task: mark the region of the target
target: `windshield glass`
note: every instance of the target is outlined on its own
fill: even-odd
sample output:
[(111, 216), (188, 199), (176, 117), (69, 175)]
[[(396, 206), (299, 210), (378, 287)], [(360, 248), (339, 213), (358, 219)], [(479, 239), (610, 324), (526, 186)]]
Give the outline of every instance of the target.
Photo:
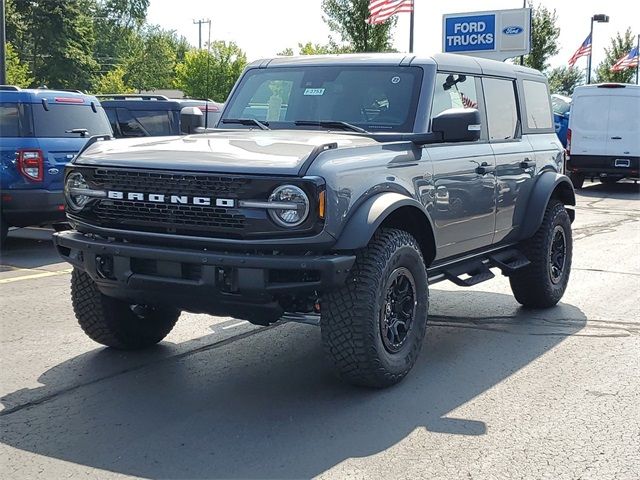
[(70, 137), (77, 138), (80, 136), (76, 133), (64, 133), (67, 130), (83, 128), (88, 130), (88, 135), (95, 135), (112, 134), (111, 127), (104, 111), (101, 107), (96, 107), (97, 113), (88, 105), (63, 105), (49, 104), (47, 111), (42, 104), (33, 104), (32, 108), (33, 112), (35, 135), (39, 137), (51, 138), (62, 137)]
[[(347, 122), (370, 131), (412, 132), (423, 69), (415, 67), (381, 66), (355, 67), (340, 66), (334, 67), (317, 67), (290, 67), (248, 70), (231, 99), (223, 119), (257, 119), (273, 128), (317, 128), (306, 126), (295, 126), (295, 121), (338, 121)], [(228, 128), (251, 128), (229, 123), (219, 125)]]
[(555, 94), (551, 96), (552, 105), (554, 114), (563, 115), (570, 111), (571, 103), (571, 99), (572, 98)]

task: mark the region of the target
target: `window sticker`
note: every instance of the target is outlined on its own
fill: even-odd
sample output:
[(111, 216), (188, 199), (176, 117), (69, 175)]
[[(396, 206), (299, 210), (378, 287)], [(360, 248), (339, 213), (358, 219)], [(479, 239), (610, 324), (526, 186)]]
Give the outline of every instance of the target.
[(320, 96), (324, 95), (325, 89), (323, 88), (306, 88), (303, 95), (306, 96)]
[(391, 83), (393, 84), (397, 84), (400, 83), (401, 80), (399, 76), (393, 76), (391, 79)]

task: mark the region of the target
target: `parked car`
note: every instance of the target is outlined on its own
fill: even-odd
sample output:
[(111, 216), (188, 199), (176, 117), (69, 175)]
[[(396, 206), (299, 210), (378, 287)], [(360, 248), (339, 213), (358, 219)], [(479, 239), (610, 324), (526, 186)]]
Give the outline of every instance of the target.
[(63, 181), (64, 166), (81, 150), (90, 135), (111, 135), (111, 129), (106, 116), (96, 97), (75, 91), (40, 89), (23, 89), (13, 86), (0, 86), (0, 186), (2, 191), (0, 204), (1, 242), (4, 243), (9, 226), (24, 226), (50, 224), (67, 221), (64, 214)]
[(223, 108), (223, 104), (208, 100), (190, 99), (171, 99), (162, 95), (135, 94), (97, 95), (110, 121), (115, 138), (122, 138), (152, 136), (162, 136), (179, 135), (184, 133), (180, 123), (180, 113), (184, 107), (197, 107), (205, 114), (203, 118), (203, 127), (212, 128), (216, 126)]
[(574, 90), (568, 132), (566, 169), (575, 188), (582, 188), (585, 178), (599, 178), (602, 183), (614, 183), (624, 178), (639, 179), (640, 164), (640, 86), (628, 84), (613, 83), (580, 86)]
[(566, 147), (567, 141), (567, 135), (571, 104), (571, 97), (557, 94), (551, 94), (552, 107), (554, 116), (554, 125), (556, 133), (565, 148)]
[(74, 230), (56, 234), (54, 241), (62, 258), (73, 265), (71, 294), (76, 316), (87, 335), (101, 344), (124, 349), (143, 348), (163, 340), (184, 310), (236, 317), (265, 326), (281, 319), (319, 325), (326, 354), (344, 380), (360, 385), (383, 387), (399, 382), (411, 369), (422, 346), (427, 324), (429, 285), (445, 279), (466, 287), (494, 278), (493, 267), (508, 276), (516, 300), (529, 308), (549, 308), (562, 299), (571, 270), (574, 191), (568, 178), (562, 174), (564, 150), (555, 133), (546, 78), (540, 72), (520, 66), (460, 55), (438, 54), (428, 58), (398, 53), (331, 56), (282, 57), (249, 65), (234, 88), (215, 132), (152, 141), (137, 139), (97, 142), (76, 158), (66, 171), (67, 213)]

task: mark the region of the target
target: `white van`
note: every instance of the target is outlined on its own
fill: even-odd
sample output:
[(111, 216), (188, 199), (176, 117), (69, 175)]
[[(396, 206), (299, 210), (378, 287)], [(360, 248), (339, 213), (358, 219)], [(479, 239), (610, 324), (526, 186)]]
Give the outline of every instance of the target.
[(573, 94), (568, 131), (566, 172), (572, 180), (575, 188), (581, 188), (585, 178), (599, 178), (602, 183), (614, 183), (623, 178), (631, 178), (635, 180), (639, 178), (640, 144), (640, 86), (630, 84), (607, 83), (577, 87)]

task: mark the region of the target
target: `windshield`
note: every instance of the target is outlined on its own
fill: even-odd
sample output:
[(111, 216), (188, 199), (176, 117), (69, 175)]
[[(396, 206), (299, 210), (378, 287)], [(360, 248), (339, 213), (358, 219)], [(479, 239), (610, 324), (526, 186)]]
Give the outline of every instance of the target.
[(42, 104), (33, 104), (32, 109), (34, 122), (35, 136), (48, 138), (65, 137), (79, 138), (78, 133), (66, 133), (67, 130), (83, 128), (88, 130), (88, 135), (95, 135), (112, 134), (111, 127), (104, 111), (102, 107), (97, 107), (95, 113), (90, 105), (63, 105), (49, 104), (47, 111)]
[[(357, 67), (294, 67), (248, 70), (229, 102), (229, 106), (222, 119), (256, 119), (272, 128), (318, 128), (307, 126), (295, 125), (295, 121), (331, 121), (346, 122), (370, 131), (412, 132), (423, 69), (415, 67), (381, 66)], [(220, 124), (228, 128), (249, 128), (240, 124)], [(327, 128), (337, 129), (335, 125)]]
[(571, 103), (571, 99), (572, 98), (555, 94), (551, 96), (552, 105), (554, 114), (563, 115), (570, 111)]

